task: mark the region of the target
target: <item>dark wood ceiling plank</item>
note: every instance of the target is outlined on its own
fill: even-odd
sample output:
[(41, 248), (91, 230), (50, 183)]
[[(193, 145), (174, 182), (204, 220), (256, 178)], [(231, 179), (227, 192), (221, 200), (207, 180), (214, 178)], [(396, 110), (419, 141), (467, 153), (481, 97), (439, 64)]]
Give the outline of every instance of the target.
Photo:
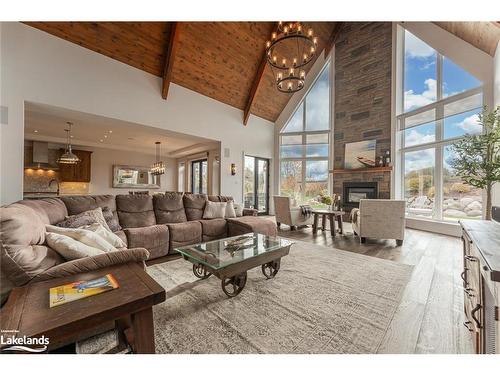
[(175, 57), (178, 45), (178, 41), (180, 33), (180, 23), (174, 21), (171, 25), (171, 29), (165, 53), (165, 62), (164, 67), (163, 74), (162, 95), (163, 99), (167, 99), (170, 84), (172, 75), (172, 71)]
[[(251, 113), (252, 107), (259, 87), (264, 76), (264, 74), (267, 64), (266, 50), (264, 47), (262, 55), (256, 74), (253, 80), (253, 82), (249, 92), (244, 111), (243, 119), (243, 123), (246, 127), (249, 117)], [(273, 30), (277, 30), (278, 26), (277, 22)]]

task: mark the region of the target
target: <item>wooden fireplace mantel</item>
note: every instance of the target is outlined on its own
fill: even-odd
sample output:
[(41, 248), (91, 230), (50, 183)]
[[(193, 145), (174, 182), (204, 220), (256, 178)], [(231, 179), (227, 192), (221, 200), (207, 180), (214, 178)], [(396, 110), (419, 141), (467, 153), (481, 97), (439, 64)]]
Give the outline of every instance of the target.
[(392, 166), (387, 166), (389, 167), (374, 167), (370, 168), (350, 169), (339, 169), (329, 170), (329, 173), (334, 174), (344, 174), (351, 173), (349, 174), (356, 173), (373, 173), (388, 172), (392, 171)]

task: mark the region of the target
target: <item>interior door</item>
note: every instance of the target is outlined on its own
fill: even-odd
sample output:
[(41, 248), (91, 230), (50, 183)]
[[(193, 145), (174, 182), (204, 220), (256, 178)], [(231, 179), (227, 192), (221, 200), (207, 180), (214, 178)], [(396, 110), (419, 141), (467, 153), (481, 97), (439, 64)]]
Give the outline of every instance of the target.
[(269, 159), (250, 156), (245, 156), (244, 167), (244, 204), (246, 208), (253, 208), (257, 209), (259, 214), (268, 214), (269, 210)]

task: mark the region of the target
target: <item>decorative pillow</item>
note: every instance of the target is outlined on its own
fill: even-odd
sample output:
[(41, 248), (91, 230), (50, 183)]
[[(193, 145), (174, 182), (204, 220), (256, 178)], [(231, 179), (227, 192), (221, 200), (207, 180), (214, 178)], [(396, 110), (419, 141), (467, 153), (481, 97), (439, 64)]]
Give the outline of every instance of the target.
[(236, 216), (236, 214), (233, 201), (228, 201), (226, 206), (225, 217), (226, 218), (235, 218)]
[(116, 251), (117, 249), (96, 233), (89, 230), (81, 229), (66, 228), (62, 228), (50, 225), (46, 225), (47, 232), (55, 233), (70, 237), (71, 238), (88, 246), (99, 249), (105, 252)]
[(67, 236), (57, 233), (48, 232), (45, 237), (47, 244), (55, 251), (64, 258), (69, 261), (86, 257), (98, 255), (106, 253), (104, 251), (87, 245)]
[(243, 215), (243, 205), (235, 203), (234, 204), (234, 210), (237, 218), (238, 217), (242, 217)]
[(224, 218), (226, 210), (227, 202), (212, 202), (207, 200), (206, 203), (203, 215), (203, 219), (207, 219)]
[(116, 248), (126, 248), (126, 244), (119, 236), (114, 233), (107, 230), (101, 225), (97, 223), (88, 225), (79, 228), (93, 232), (97, 234), (111, 245)]
[(76, 215), (69, 216), (65, 219), (73, 218), (71, 219), (75, 220), (80, 217), (87, 216), (89, 216), (93, 218), (95, 223), (96, 222), (100, 224), (109, 231), (110, 229), (103, 215), (102, 207), (98, 207), (98, 208), (80, 213)]
[(116, 232), (122, 230), (122, 228), (119, 223), (117, 217), (114, 216), (112, 210), (107, 207), (103, 207), (102, 210), (103, 216), (109, 228), (112, 232)]
[(94, 217), (93, 217), (89, 215), (73, 215), (75, 216), (70, 216), (66, 219), (56, 224), (56, 226), (64, 228), (78, 228), (83, 226), (92, 224), (97, 223), (97, 222)]

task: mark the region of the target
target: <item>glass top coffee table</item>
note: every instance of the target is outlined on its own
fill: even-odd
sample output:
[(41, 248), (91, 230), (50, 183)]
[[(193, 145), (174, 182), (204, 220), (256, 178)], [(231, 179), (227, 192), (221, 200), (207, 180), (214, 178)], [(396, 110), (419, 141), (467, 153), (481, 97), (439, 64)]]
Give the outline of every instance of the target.
[(255, 233), (248, 234), (181, 247), (175, 249), (185, 259), (193, 264), (193, 274), (200, 279), (205, 279), (213, 274), (221, 280), (221, 285), (224, 292), (228, 297), (234, 297), (242, 291), (246, 284), (248, 270), (260, 266), (264, 275), (268, 279), (274, 278), (279, 271), (281, 258), (287, 255), (293, 242), (279, 237), (272, 237)]

